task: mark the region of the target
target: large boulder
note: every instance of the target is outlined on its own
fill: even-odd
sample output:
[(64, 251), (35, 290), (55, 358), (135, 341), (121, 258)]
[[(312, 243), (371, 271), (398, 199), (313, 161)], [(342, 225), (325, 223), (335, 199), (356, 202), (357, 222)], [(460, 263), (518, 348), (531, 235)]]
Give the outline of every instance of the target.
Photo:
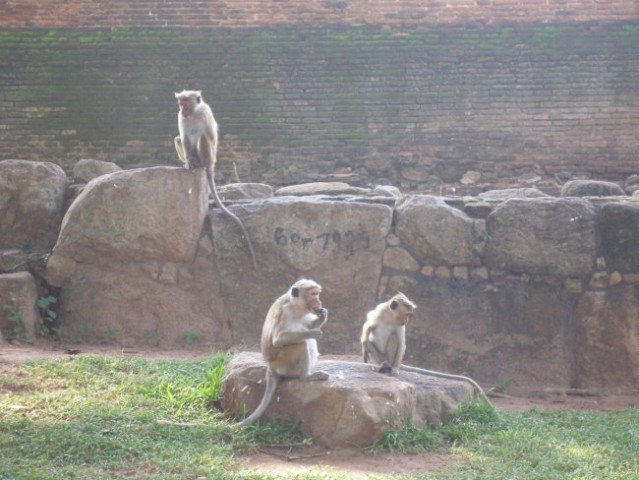
[(48, 162), (35, 162), (23, 160), (0, 160), (0, 248), (30, 248), (50, 249), (55, 243), (62, 218), (66, 189), (69, 183), (66, 174), (59, 166)]
[(235, 223), (216, 209), (212, 218), (212, 227), (216, 261), (228, 314), (233, 320), (235, 340), (253, 345), (259, 342), (262, 323), (269, 306), (301, 276), (312, 278), (323, 286), (323, 304), (329, 311), (329, 319), (325, 328), (326, 334), (331, 340), (330, 350), (334, 353), (350, 351), (357, 346), (358, 338), (352, 333), (360, 329), (365, 313), (376, 299), (386, 235), (390, 232), (393, 210), (386, 205), (339, 201), (324, 197), (276, 197), (248, 204), (234, 205), (234, 211), (243, 220), (255, 248), (258, 268), (254, 271), (241, 231)]
[(147, 260), (159, 260), (171, 262), (188, 262), (193, 259), (208, 206), (208, 187), (204, 170), (191, 170), (175, 167), (155, 167), (155, 168), (127, 170), (101, 176), (91, 181), (73, 203), (63, 219), (58, 240), (53, 250), (53, 255), (72, 259), (77, 262), (93, 263), (100, 262), (139, 262)]
[(560, 194), (561, 197), (585, 197), (589, 196), (594, 197), (619, 196), (626, 196), (626, 194), (622, 187), (618, 184), (613, 182), (590, 180), (573, 180), (563, 184)]
[(599, 211), (599, 226), (601, 234), (602, 250), (607, 266), (610, 270), (615, 270), (626, 273), (639, 272), (639, 202), (614, 202), (605, 204)]
[(116, 164), (112, 162), (101, 161), (94, 159), (81, 159), (73, 166), (73, 175), (75, 183), (87, 183), (94, 178), (107, 174), (123, 170)]
[[(427, 423), (440, 423), (443, 414), (452, 412), (462, 403), (472, 400), (474, 394), (471, 384), (461, 381), (447, 380), (419, 374), (400, 371), (397, 378), (375, 372), (370, 365), (336, 360), (319, 360), (316, 370), (326, 371), (330, 376), (328, 381), (287, 380), (280, 383), (271, 403), (259, 421), (280, 420), (300, 423), (301, 429), (327, 447), (366, 446), (373, 445), (390, 427), (401, 428), (409, 419), (420, 429)], [(237, 416), (252, 412), (260, 401), (264, 392), (266, 366), (260, 354), (247, 352), (235, 355), (227, 367), (222, 388), (222, 406)]]
[(201, 235), (208, 209), (208, 186), (204, 170), (191, 170), (168, 167), (130, 170), (101, 176), (91, 181), (69, 209), (64, 219), (58, 241), (47, 264), (47, 278), (50, 284), (61, 287), (61, 334), (69, 340), (127, 344), (144, 343), (182, 344), (196, 341), (226, 346), (233, 341), (220, 296), (213, 260), (200, 252), (212, 252), (210, 237)]
[(580, 199), (511, 199), (496, 207), (486, 220), (488, 239), (485, 254), (485, 264), (490, 267), (515, 272), (532, 274), (553, 275), (560, 277), (577, 277), (589, 274), (593, 269), (597, 253), (596, 210), (588, 201)]
[(441, 197), (414, 195), (402, 199), (396, 209), (396, 234), (425, 264), (434, 265), (470, 265), (475, 266), (480, 265), (479, 249), (483, 239), (479, 234), (476, 222), (461, 211), (446, 204)]

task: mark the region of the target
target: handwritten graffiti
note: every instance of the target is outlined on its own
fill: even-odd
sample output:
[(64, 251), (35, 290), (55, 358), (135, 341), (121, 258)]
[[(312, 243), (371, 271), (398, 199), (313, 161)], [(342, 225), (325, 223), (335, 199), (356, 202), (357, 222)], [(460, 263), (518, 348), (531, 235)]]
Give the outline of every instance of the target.
[(292, 233), (286, 231), (281, 227), (276, 227), (274, 234), (274, 239), (277, 245), (281, 247), (294, 247), (298, 246), (303, 249), (315, 247), (319, 247), (323, 253), (329, 250), (338, 252), (345, 253), (345, 258), (349, 258), (354, 254), (356, 250), (366, 250), (370, 248), (370, 237), (367, 231), (362, 230), (357, 232), (350, 230), (341, 232), (336, 230), (325, 232), (312, 236), (305, 236), (294, 232)]

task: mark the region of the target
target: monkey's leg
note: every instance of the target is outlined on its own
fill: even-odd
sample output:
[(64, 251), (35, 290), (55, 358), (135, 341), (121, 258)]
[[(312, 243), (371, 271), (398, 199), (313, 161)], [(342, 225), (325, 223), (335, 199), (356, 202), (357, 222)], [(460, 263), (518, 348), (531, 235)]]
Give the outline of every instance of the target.
[(405, 345), (405, 338), (400, 338), (397, 331), (389, 336), (386, 347), (386, 352), (388, 359), (388, 369), (386, 373), (392, 376), (397, 376), (403, 357), (402, 345)]
[(375, 343), (371, 341), (367, 341), (365, 344), (366, 351), (371, 355), (374, 361), (380, 367), (376, 370), (381, 373), (389, 373), (391, 367), (389, 362), (385, 354), (381, 352)]

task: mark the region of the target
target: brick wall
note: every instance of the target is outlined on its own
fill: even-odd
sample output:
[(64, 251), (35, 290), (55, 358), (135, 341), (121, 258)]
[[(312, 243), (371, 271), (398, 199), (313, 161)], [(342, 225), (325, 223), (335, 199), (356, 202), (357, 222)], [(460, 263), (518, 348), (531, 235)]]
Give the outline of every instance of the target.
[[(636, 172), (639, 155), (639, 4), (635, 1), (548, 1), (533, 8), (539, 2), (497, 1), (402, 2), (235, 2), (235, 11), (214, 2), (104, 2), (101, 9), (79, 2), (4, 2), (0, 8), (0, 159), (21, 158), (55, 161), (68, 169), (79, 158), (90, 157), (113, 161), (124, 167), (176, 163), (171, 141), (177, 131), (173, 91), (200, 87), (216, 113), (222, 135), (218, 180), (262, 181), (276, 185), (320, 179), (345, 178), (358, 183), (389, 181), (404, 188), (429, 184), (435, 177), (454, 182), (467, 170), (478, 170), (489, 180), (533, 171), (549, 175), (564, 172), (614, 179)], [(197, 25), (207, 18), (206, 28), (176, 28)], [(200, 3), (207, 15), (192, 10)]]

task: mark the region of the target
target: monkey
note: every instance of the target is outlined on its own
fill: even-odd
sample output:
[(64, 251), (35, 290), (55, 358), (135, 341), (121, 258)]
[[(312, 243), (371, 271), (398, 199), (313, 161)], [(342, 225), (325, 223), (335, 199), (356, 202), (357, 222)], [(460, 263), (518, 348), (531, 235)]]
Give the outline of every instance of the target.
[(369, 311), (362, 329), (361, 340), (363, 360), (367, 364), (370, 356), (378, 366), (376, 370), (380, 373), (386, 373), (392, 376), (397, 376), (397, 370), (401, 370), (448, 379), (465, 381), (471, 384), (478, 394), (490, 407), (494, 408), (481, 387), (472, 379), (466, 376), (450, 374), (409, 366), (402, 364), (406, 348), (406, 325), (409, 318), (417, 307), (404, 293), (398, 292), (391, 299), (376, 306), (374, 310)]
[(417, 307), (407, 296), (399, 292), (388, 301), (380, 304), (367, 314), (367, 319), (362, 329), (361, 340), (363, 360), (367, 364), (370, 356), (379, 365), (378, 372), (396, 375), (396, 370), (400, 368), (406, 350), (405, 326), (409, 318)]
[(238, 425), (246, 425), (258, 420), (268, 406), (279, 383), (286, 378), (297, 378), (309, 381), (328, 380), (329, 376), (325, 371), (313, 371), (319, 356), (317, 342), (322, 336), (321, 328), (328, 320), (328, 312), (322, 305), (320, 298), (321, 286), (313, 280), (302, 278), (293, 284), (288, 291), (277, 299), (268, 310), (263, 326), (260, 343), (262, 356), (267, 364), (265, 391), (260, 403), (253, 413)]
[(179, 136), (175, 137), (174, 144), (179, 158), (187, 169), (205, 168), (210, 189), (216, 205), (239, 225), (247, 242), (252, 261), (253, 267), (257, 268), (256, 259), (251, 240), (244, 225), (241, 220), (224, 206), (218, 195), (214, 179), (215, 167), (217, 159), (218, 133), (218, 125), (208, 104), (204, 102), (200, 91), (186, 90), (175, 94), (179, 109), (178, 120)]

